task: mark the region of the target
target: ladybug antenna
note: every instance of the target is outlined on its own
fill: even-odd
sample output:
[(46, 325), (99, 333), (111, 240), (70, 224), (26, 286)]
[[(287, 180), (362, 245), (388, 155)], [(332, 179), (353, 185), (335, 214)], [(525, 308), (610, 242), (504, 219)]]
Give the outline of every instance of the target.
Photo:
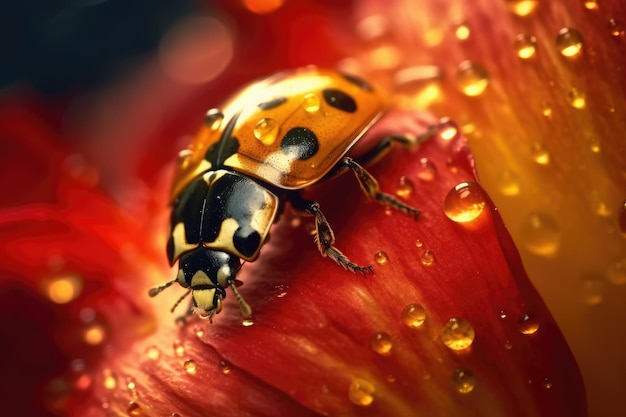
[(237, 290), (235, 282), (231, 282), (229, 285), (235, 296), (239, 305), (241, 313), (244, 318), (247, 318), (251, 316), (252, 312), (251, 308), (249, 305), (243, 298)]
[(158, 286), (151, 288), (150, 287), (149, 293), (148, 293), (150, 297), (154, 297), (172, 285), (177, 280), (173, 280), (164, 283)]
[(192, 289), (190, 288), (179, 298), (173, 306), (170, 311), (173, 313), (178, 306), (192, 291)]

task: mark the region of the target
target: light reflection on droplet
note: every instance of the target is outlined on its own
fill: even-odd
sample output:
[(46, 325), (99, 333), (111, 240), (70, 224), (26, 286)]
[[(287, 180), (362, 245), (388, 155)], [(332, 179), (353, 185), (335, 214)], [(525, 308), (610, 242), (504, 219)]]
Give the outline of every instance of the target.
[(303, 99), (302, 106), (307, 113), (314, 113), (319, 111), (321, 103), (320, 96), (315, 93), (310, 93), (305, 95)]
[(417, 177), (421, 180), (426, 181), (430, 181), (434, 180), (437, 175), (437, 169), (434, 163), (429, 159), (425, 157), (421, 157), (419, 161), (419, 166), (417, 172)]
[(387, 253), (383, 251), (377, 251), (374, 257), (375, 262), (379, 265), (386, 265), (388, 262), (389, 261)]
[(183, 366), (184, 370), (189, 374), (193, 375), (196, 374), (197, 370), (197, 366), (195, 361), (191, 359), (188, 359), (184, 361)]
[(449, 191), (444, 201), (444, 212), (448, 218), (458, 223), (464, 223), (471, 222), (478, 218), (485, 208), (487, 199), (481, 187), (477, 184), (473, 182), (462, 182)]
[(218, 368), (222, 374), (228, 374), (230, 373), (232, 369), (232, 365), (228, 361), (224, 360), (220, 360), (220, 361), (218, 364)]
[(470, 36), (471, 32), (469, 26), (464, 22), (460, 23), (458, 23), (454, 25), (454, 30), (455, 36), (458, 40), (462, 41), (467, 40)]
[(518, 323), (518, 328), (521, 334), (530, 335), (535, 334), (538, 330), (540, 326), (539, 322), (532, 313), (525, 313), (520, 316)]
[(533, 161), (540, 165), (549, 165), (550, 161), (550, 153), (542, 144), (538, 143), (534, 143), (531, 150), (531, 154)]
[(462, 93), (468, 96), (477, 96), (482, 94), (487, 87), (489, 80), (487, 71), (480, 65), (471, 61), (463, 61), (458, 67), (456, 78), (457, 84)]
[(524, 34), (518, 34), (515, 38), (513, 46), (515, 51), (517, 55), (520, 59), (528, 59), (532, 58), (535, 54), (537, 45), (537, 41), (535, 37), (530, 35)]
[(584, 6), (586, 9), (591, 10), (598, 10), (598, 1), (596, 0), (583, 0)]
[(407, 305), (403, 310), (402, 313), (402, 320), (405, 325), (410, 328), (417, 328), (421, 327), (424, 323), (427, 315), (425, 310), (420, 304), (415, 303)]
[(161, 351), (155, 346), (150, 346), (146, 348), (145, 354), (147, 358), (153, 361), (155, 361), (159, 360), (161, 353)]
[(349, 399), (353, 404), (361, 406), (367, 406), (371, 405), (374, 400), (375, 388), (373, 384), (366, 380), (359, 378), (355, 378), (351, 383), (349, 387), (348, 394)]
[(373, 334), (371, 338), (370, 343), (372, 350), (381, 355), (385, 356), (390, 354), (393, 346), (393, 342), (391, 337), (387, 332), (381, 331), (382, 332), (377, 332)]
[(623, 37), (625, 33), (625, 29), (623, 24), (613, 18), (610, 18), (607, 25), (611, 36), (618, 38), (619, 37)]
[(412, 181), (408, 178), (404, 176), (401, 176), (398, 182), (396, 191), (396, 195), (404, 199), (408, 198), (414, 191), (414, 185)]
[(440, 332), (440, 337), (445, 346), (453, 350), (462, 350), (468, 348), (472, 344), (475, 337), (475, 332), (471, 323), (464, 319), (460, 318), (451, 318), (443, 327)]
[(430, 250), (425, 250), (425, 251), (421, 253), (419, 259), (421, 264), (425, 266), (431, 266), (435, 261), (435, 257), (434, 253)]
[(267, 146), (272, 145), (275, 141), (278, 135), (280, 127), (277, 121), (271, 118), (261, 118), (256, 124), (253, 131), (255, 137), (262, 143)]
[(586, 97), (585, 93), (575, 88), (571, 88), (567, 95), (567, 100), (571, 106), (577, 109), (582, 109), (586, 107)]
[(569, 58), (575, 57), (579, 55), (582, 51), (583, 45), (583, 37), (581, 33), (577, 29), (571, 28), (562, 28), (559, 32), (556, 39), (556, 44), (557, 48), (562, 55)]
[(181, 357), (185, 354), (185, 348), (181, 341), (179, 339), (175, 339), (173, 343), (173, 349), (176, 356)]
[(511, 11), (516, 15), (522, 17), (528, 16), (533, 13), (539, 4), (539, 0), (505, 0)]

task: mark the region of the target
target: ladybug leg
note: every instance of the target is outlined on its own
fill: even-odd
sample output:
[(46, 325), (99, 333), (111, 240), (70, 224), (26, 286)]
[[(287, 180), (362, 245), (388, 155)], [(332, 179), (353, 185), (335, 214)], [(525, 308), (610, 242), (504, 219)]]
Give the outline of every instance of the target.
[(360, 273), (364, 275), (366, 271), (372, 273), (373, 271), (371, 266), (362, 266), (352, 262), (339, 250), (333, 246), (335, 239), (334, 233), (329, 223), (322, 212), (318, 203), (314, 201), (302, 199), (298, 193), (293, 193), (290, 200), (294, 208), (303, 212), (308, 215), (315, 217), (315, 241), (322, 256), (330, 258), (345, 269), (355, 273)]
[(416, 219), (420, 213), (420, 211), (408, 205), (388, 194), (380, 192), (378, 183), (376, 179), (360, 165), (356, 161), (349, 157), (344, 157), (339, 163), (339, 170), (350, 169), (354, 173), (359, 183), (361, 188), (368, 198), (375, 200), (384, 205), (388, 206), (405, 213), (411, 215)]

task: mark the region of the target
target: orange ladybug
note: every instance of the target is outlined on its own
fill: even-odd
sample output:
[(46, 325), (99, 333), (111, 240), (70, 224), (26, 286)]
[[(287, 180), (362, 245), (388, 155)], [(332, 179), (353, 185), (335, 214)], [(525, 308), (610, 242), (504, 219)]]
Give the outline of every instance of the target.
[(192, 298), (191, 312), (210, 320), (221, 310), (227, 287), (231, 288), (238, 301), (244, 316), (251, 315), (251, 309), (238, 292), (235, 283), (242, 259), (249, 262), (256, 260), (284, 201), (289, 201), (293, 208), (315, 218), (315, 239), (320, 253), (353, 273), (371, 272), (373, 267), (354, 264), (334, 246), (335, 236), (317, 202), (303, 199), (300, 190), (348, 170), (354, 173), (364, 193), (372, 199), (417, 218), (420, 211), (380, 191), (376, 179), (361, 166), (375, 159), (395, 142), (411, 145), (428, 138), (437, 127), (433, 125), (424, 135), (396, 135), (385, 137), (362, 154), (351, 157), (346, 155), (351, 149), (388, 109), (388, 98), (363, 79), (336, 71), (310, 67), (281, 72), (254, 83), (238, 92), (219, 109), (211, 109), (206, 113), (205, 124), (195, 136), (187, 150), (182, 151), (172, 187), (171, 233), (167, 245), (167, 253), (171, 266), (178, 260), (179, 270), (176, 279), (150, 289), (150, 296), (156, 295), (176, 282), (188, 289), (171, 311), (191, 292)]

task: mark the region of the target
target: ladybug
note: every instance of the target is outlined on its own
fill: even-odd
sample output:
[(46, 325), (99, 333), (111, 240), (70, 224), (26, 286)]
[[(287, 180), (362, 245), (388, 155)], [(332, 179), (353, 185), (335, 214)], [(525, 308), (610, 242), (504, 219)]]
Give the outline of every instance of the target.
[(191, 292), (192, 298), (189, 312), (210, 320), (221, 311), (227, 288), (231, 288), (237, 299), (244, 317), (251, 315), (251, 309), (238, 292), (236, 278), (243, 261), (255, 261), (286, 201), (297, 211), (315, 218), (315, 241), (321, 254), (354, 273), (372, 272), (372, 267), (355, 264), (334, 246), (335, 239), (333, 231), (317, 202), (302, 198), (300, 191), (310, 186), (349, 170), (354, 173), (364, 193), (371, 199), (417, 218), (418, 210), (379, 190), (377, 180), (361, 166), (375, 159), (397, 142), (407, 145), (418, 143), (433, 134), (434, 125), (422, 136), (389, 136), (355, 157), (347, 156), (351, 149), (388, 109), (387, 97), (361, 78), (335, 71), (311, 66), (275, 74), (248, 86), (236, 94), (219, 109), (211, 109), (206, 113), (204, 125), (191, 142), (189, 148), (180, 153), (171, 193), (171, 232), (167, 245), (167, 254), (172, 267), (178, 260), (179, 268), (176, 279), (150, 289), (149, 296), (155, 296), (176, 282), (188, 290), (176, 303), (171, 311)]

